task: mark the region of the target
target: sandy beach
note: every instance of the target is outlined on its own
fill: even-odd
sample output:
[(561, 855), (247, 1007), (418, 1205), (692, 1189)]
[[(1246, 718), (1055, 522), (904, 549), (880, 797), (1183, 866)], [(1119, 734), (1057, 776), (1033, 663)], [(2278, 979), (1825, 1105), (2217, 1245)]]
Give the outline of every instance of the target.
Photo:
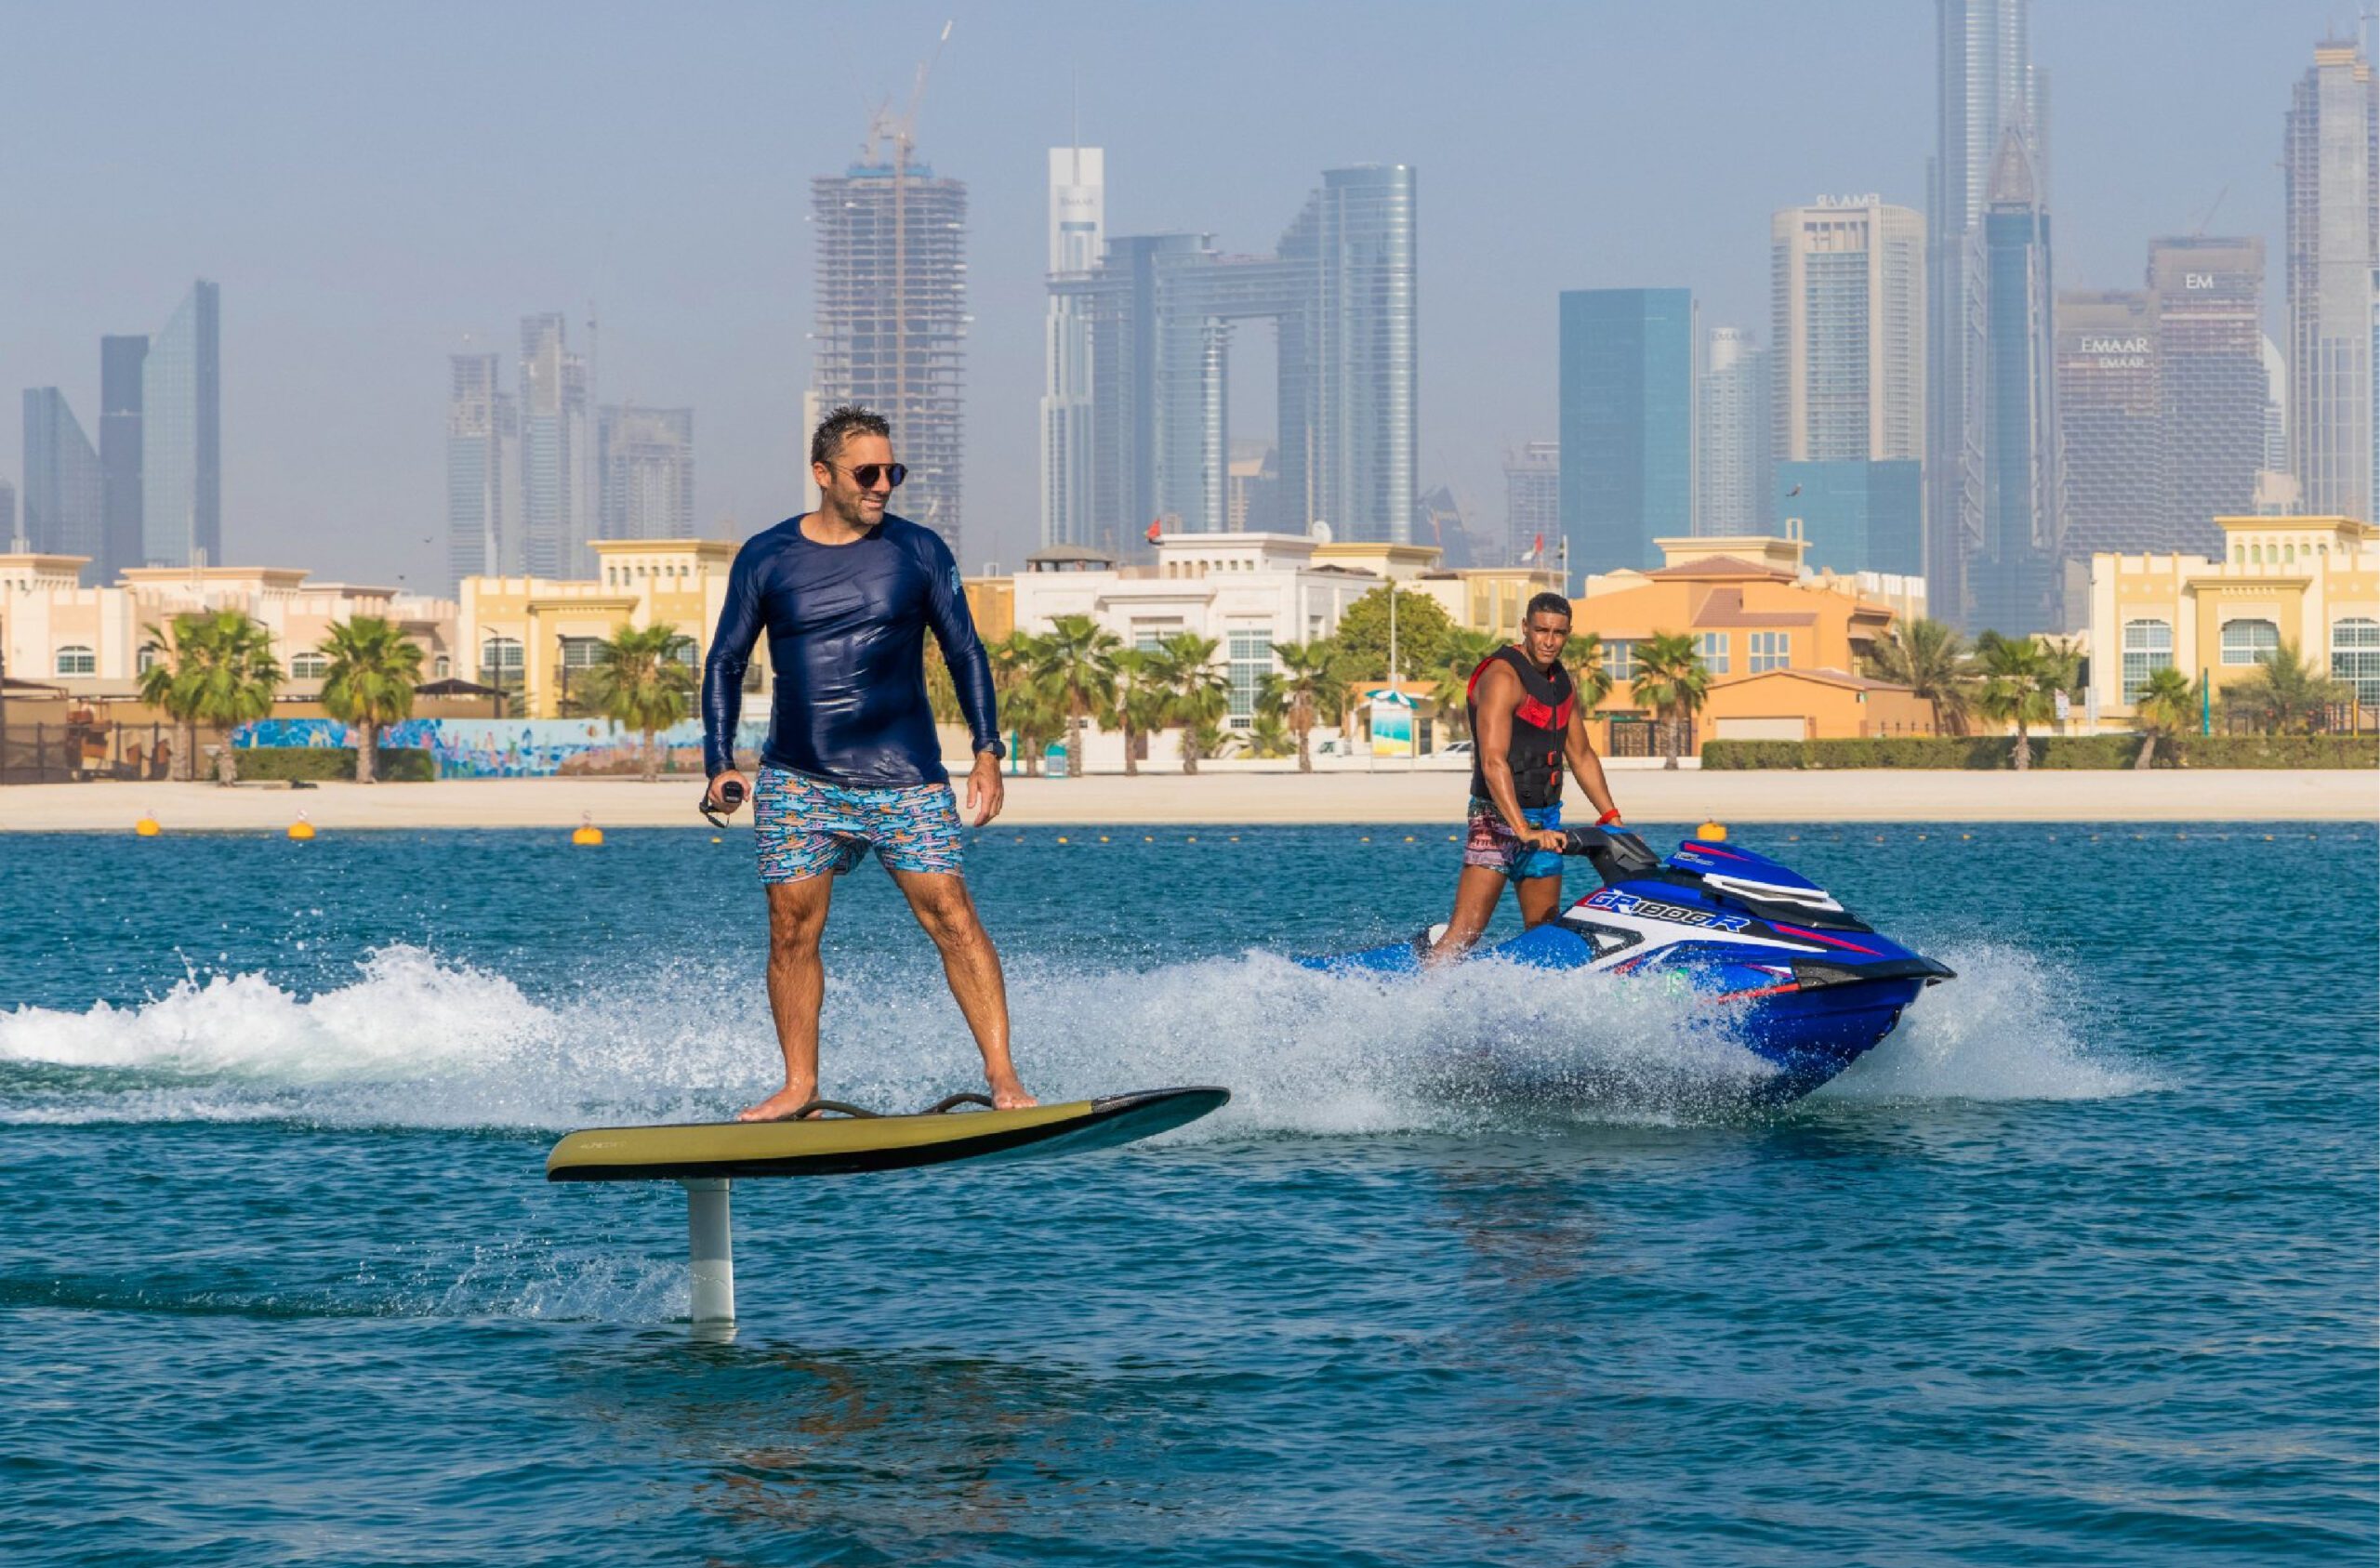
[[(1633, 770), (1612, 773), (1614, 792), (1631, 822), (2168, 822), (2373, 821), (2380, 818), (2380, 775), (2362, 771), (1720, 771)], [(612, 778), (453, 780), (431, 784), (329, 784), (300, 791), (271, 787), (118, 783), (11, 786), (0, 791), (0, 832), (127, 832), (147, 812), (167, 832), (283, 830), (302, 812), (318, 829), (569, 828), (587, 819), (602, 827), (700, 827), (694, 781), (681, 777), (654, 784)], [(1461, 811), (1463, 779), (1448, 771), (1237, 772), (1010, 780), (1003, 822), (1014, 825), (1453, 822)]]

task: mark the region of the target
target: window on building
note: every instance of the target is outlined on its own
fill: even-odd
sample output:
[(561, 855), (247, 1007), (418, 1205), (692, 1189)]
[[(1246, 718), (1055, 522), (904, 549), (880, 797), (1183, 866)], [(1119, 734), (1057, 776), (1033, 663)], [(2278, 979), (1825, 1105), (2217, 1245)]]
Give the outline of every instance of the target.
[(147, 671), (161, 661), (163, 654), (156, 647), (144, 645), (136, 653), (136, 669), (138, 673), (145, 675)]
[(329, 660), (318, 651), (310, 650), (294, 654), (290, 664), (290, 679), (301, 680), (318, 680), (326, 678)]
[(2334, 678), (2352, 685), (2359, 704), (2380, 707), (2380, 620), (2357, 617), (2341, 619), (2333, 625), (2331, 667)]
[(668, 648), (668, 656), (670, 660), (682, 665), (693, 666), (697, 661), (697, 640), (690, 636), (677, 638)]
[(1749, 634), (1749, 657), (1748, 667), (1751, 674), (1790, 667), (1790, 635), (1783, 631), (1756, 631)]
[(603, 639), (599, 638), (565, 636), (560, 639), (560, 667), (572, 670), (589, 668), (601, 662)]
[(1728, 635), (1724, 632), (1706, 632), (1699, 635), (1697, 641), (1697, 651), (1707, 672), (1713, 676), (1730, 673)]
[(1232, 630), (1228, 639), (1229, 667), (1230, 723), (1235, 728), (1245, 728), (1252, 723), (1265, 679), (1273, 670), (1272, 639), (1268, 630)]
[(1636, 676), (1635, 656), (1636, 643), (1634, 639), (1615, 639), (1604, 640), (1604, 667), (1615, 682), (1633, 682)]
[(2225, 665), (2251, 665), (2278, 650), (2280, 642), (2279, 629), (2274, 622), (2258, 619), (2242, 619), (2225, 622), (2220, 629), (2221, 663)]
[(60, 677), (91, 676), (96, 674), (96, 658), (94, 649), (82, 645), (63, 645), (57, 650), (55, 660), (55, 674)]
[(524, 678), (523, 645), (516, 639), (492, 635), (482, 643), (481, 676), (483, 683), (501, 689), (519, 690)]
[(433, 672), (434, 678), (441, 680), (450, 679), (452, 672), (452, 661), (449, 655), (440, 654), (433, 660)]
[(2123, 624), (2122, 651), (2122, 703), (2132, 705), (2155, 671), (2173, 667), (2173, 629), (2168, 622), (2152, 619), (2134, 619)]

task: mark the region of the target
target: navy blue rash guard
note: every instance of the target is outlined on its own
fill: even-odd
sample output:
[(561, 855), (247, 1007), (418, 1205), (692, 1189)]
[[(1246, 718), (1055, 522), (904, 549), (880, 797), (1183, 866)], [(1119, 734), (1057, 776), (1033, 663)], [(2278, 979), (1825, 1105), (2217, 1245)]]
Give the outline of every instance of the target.
[(706, 663), (702, 694), (707, 776), (733, 767), (733, 745), (751, 651), (760, 631), (767, 631), (775, 693), (762, 764), (857, 787), (892, 787), (946, 783), (924, 680), (923, 637), (931, 626), (952, 674), (975, 753), (999, 750), (991, 669), (965, 601), (954, 556), (942, 539), (928, 529), (889, 513), (873, 531), (846, 546), (819, 545), (804, 536), (797, 516), (747, 540), (732, 567), (724, 605)]

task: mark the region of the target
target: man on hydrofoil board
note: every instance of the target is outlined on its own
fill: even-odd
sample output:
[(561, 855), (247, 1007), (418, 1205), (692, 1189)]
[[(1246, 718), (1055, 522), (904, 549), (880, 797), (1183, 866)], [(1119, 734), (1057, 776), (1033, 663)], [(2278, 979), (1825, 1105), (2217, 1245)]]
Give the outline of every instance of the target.
[(705, 670), (702, 695), (708, 810), (732, 813), (745, 788), (733, 754), (746, 671), (756, 638), (765, 629), (774, 680), (770, 729), (753, 797), (757, 851), (771, 919), (767, 988), (785, 1067), (784, 1087), (737, 1114), (739, 1122), (786, 1118), (816, 1097), (823, 968), (818, 948), (835, 881), (875, 851), (941, 954), (949, 986), (975, 1038), (996, 1108), (1012, 1111), (1038, 1103), (1022, 1087), (1009, 1054), (1009, 1018), (1000, 962), (963, 881), (959, 815), (940, 755), (924, 679), (923, 637), (931, 627), (953, 678), (974, 752), (965, 805), (979, 828), (1004, 804), (993, 681), (950, 549), (934, 532), (888, 512), (890, 494), (905, 479), (883, 417), (854, 405), (834, 408), (814, 431), (810, 451), (821, 506), (752, 537), (736, 557)]
[(1587, 737), (1585, 715), (1561, 655), (1570, 635), (1571, 606), (1561, 595), (1543, 591), (1529, 600), (1517, 642), (1496, 650), (1474, 670), (1467, 689), (1474, 758), (1468, 817), (1469, 829), (1452, 916), (1425, 957), (1432, 965), (1459, 958), (1475, 943), (1490, 920), (1508, 881), (1514, 883), (1525, 925), (1534, 927), (1554, 917), (1559, 908), (1563, 841), (1560, 801), (1565, 760), (1599, 812), (1598, 826), (1620, 823), (1601, 764)]

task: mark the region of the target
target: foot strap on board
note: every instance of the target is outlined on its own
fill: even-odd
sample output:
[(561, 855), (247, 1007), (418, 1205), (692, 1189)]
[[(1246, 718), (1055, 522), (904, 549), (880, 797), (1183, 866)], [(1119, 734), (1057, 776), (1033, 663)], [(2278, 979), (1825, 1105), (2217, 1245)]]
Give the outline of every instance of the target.
[[(830, 1112), (850, 1117), (876, 1119), (885, 1114), (838, 1100), (814, 1099), (783, 1116), (774, 1119), (780, 1121), (800, 1121)], [(994, 1110), (994, 1101), (988, 1097), (978, 1093), (959, 1092), (945, 1097), (918, 1114), (941, 1114), (968, 1104)]]

